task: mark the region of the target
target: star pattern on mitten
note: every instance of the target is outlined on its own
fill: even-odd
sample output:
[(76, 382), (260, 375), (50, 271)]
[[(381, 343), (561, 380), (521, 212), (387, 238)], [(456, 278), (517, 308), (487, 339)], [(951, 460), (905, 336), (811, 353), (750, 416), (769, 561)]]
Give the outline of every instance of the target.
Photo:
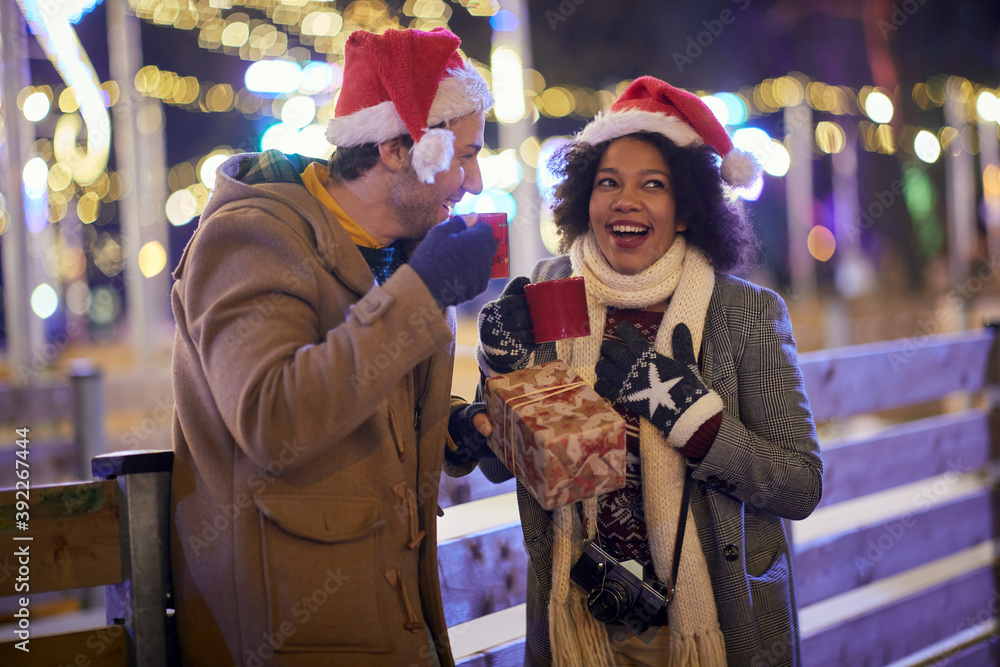
[(628, 402), (634, 402), (648, 401), (648, 413), (652, 415), (662, 406), (676, 412), (677, 406), (670, 394), (671, 389), (681, 381), (683, 377), (675, 377), (664, 380), (660, 375), (660, 368), (651, 362), (648, 366), (648, 387), (623, 397)]
[[(611, 339), (604, 341), (601, 349), (602, 357), (594, 369), (599, 379), (594, 388), (599, 394), (655, 424), (673, 445), (671, 435), (678, 423), (683, 423), (680, 432), (690, 438), (691, 430), (721, 410), (721, 399), (704, 385), (698, 373), (690, 333), (685, 324), (679, 324), (672, 333), (674, 358), (656, 352), (638, 330), (631, 323), (623, 322), (615, 329), (621, 341)], [(710, 399), (699, 408), (691, 410), (706, 397)]]

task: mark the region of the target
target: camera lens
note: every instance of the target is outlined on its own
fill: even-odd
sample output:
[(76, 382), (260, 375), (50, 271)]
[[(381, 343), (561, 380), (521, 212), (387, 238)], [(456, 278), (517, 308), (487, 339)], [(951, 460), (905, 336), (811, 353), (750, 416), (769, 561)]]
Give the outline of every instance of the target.
[(608, 623), (618, 620), (631, 606), (631, 599), (627, 589), (618, 581), (611, 580), (605, 582), (602, 586), (594, 588), (589, 592), (587, 600), (589, 610), (594, 617), (601, 622)]

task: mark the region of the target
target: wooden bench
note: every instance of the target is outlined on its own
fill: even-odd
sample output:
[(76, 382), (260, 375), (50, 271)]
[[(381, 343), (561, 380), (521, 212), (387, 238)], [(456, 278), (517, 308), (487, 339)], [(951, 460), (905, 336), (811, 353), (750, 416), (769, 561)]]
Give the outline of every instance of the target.
[[(800, 358), (808, 395), (820, 429), (825, 469), (823, 502), (807, 520), (791, 523), (804, 664), (808, 666), (996, 665), (1000, 595), (995, 574), (997, 449), (1000, 445), (997, 384), (1000, 368), (996, 328), (803, 353)], [(453, 641), (459, 664), (469, 667), (520, 665), (523, 656), (525, 555), (511, 486), (494, 487), (477, 472), (463, 479), (443, 481), (441, 505), (467, 503), (459, 531), (450, 529), (448, 508), (440, 521), (442, 585), (449, 625), (460, 631)]]
[[(106, 454), (93, 459), (93, 472), (98, 481), (33, 487), (28, 484), (0, 492), (0, 541), (4, 546), (4, 576), (0, 582), (0, 597), (13, 596), (16, 602), (14, 638), (0, 643), (0, 665), (65, 665), (165, 667), (176, 663), (176, 633), (173, 627), (169, 554), (169, 484), (173, 453), (169, 451)], [(45, 592), (85, 588), (104, 585), (107, 625), (82, 631), (39, 636), (31, 627), (41, 622), (32, 616), (32, 599)]]
[[(820, 429), (825, 468), (825, 492), (821, 506), (808, 520), (791, 523), (804, 665), (879, 665), (994, 665), (1000, 595), (995, 577), (995, 492), (997, 432), (997, 378), (1000, 373), (996, 330), (988, 329), (828, 350), (800, 355), (807, 389)], [(453, 652), (460, 665), (481, 667), (522, 664), (526, 560), (511, 481), (493, 486), (478, 471), (462, 479), (442, 478), (439, 494), (439, 554), (442, 589)], [(164, 560), (168, 548), (167, 497), (139, 496), (130, 480), (128, 457), (119, 457), (117, 467), (94, 469), (114, 480), (32, 491), (32, 530), (41, 529), (49, 507), (55, 532), (69, 534), (66, 523), (96, 522), (77, 539), (75, 553), (69, 542), (50, 545), (56, 572), (68, 572), (66, 561), (112, 559), (130, 545), (151, 547), (152, 553), (117, 556), (121, 573), (107, 580), (88, 579), (85, 585), (108, 584), (120, 592), (109, 594), (109, 619), (122, 619), (90, 633), (58, 640), (77, 643), (60, 655), (92, 655), (99, 644), (118, 661), (92, 664), (157, 664), (129, 656), (143, 646), (143, 624), (134, 614), (145, 612), (153, 634), (170, 638), (169, 571), (142, 568), (147, 558)], [(149, 603), (114, 603), (129, 579), (159, 591)], [(134, 537), (143, 514), (161, 517), (150, 524), (148, 540)], [(0, 664), (29, 664), (9, 661), (20, 657), (8, 643), (0, 647)], [(0, 514), (0, 535), (6, 540), (13, 530), (5, 514)], [(169, 481), (162, 471), (153, 474), (160, 492)], [(40, 539), (31, 546), (41, 560), (43, 549)], [(112, 545), (115, 529), (129, 536)], [(85, 568), (115, 573), (113, 565)], [(7, 508), (13, 498), (3, 494), (0, 506)], [(111, 521), (116, 506), (125, 520)], [(67, 497), (94, 500), (66, 502)]]
[(820, 508), (806, 520), (794, 524), (796, 580), (805, 665), (997, 665), (997, 613), (1000, 609), (996, 577), (996, 495), (1000, 367), (996, 327), (859, 346), (802, 355), (802, 366), (814, 414), (820, 425), (843, 424), (861, 414), (880, 413), (882, 425), (860, 434), (846, 433), (823, 442), (824, 494)]

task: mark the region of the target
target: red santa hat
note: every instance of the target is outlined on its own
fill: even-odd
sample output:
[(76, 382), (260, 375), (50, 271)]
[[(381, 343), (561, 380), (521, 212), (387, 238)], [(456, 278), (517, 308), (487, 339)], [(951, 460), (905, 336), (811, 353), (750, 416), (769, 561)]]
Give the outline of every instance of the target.
[(721, 172), (724, 181), (735, 187), (746, 187), (759, 177), (760, 167), (757, 161), (750, 153), (734, 148), (730, 137), (709, 108), (698, 96), (650, 76), (644, 76), (633, 81), (607, 112), (600, 113), (575, 137), (576, 141), (592, 145), (637, 132), (650, 132), (662, 135), (680, 146), (709, 145), (722, 157)]
[(415, 142), (411, 151), (413, 168), (424, 183), (432, 183), (436, 174), (450, 167), (454, 153), (454, 135), (449, 129), (432, 127), (474, 112), (485, 112), (492, 107), (493, 99), (485, 82), (473, 66), (457, 52), (462, 40), (442, 27), (429, 32), (414, 30), (387, 30), (383, 35), (355, 30), (346, 41), (343, 83), (333, 117), (328, 124), (326, 137), (335, 146), (352, 146), (383, 142), (408, 133)]

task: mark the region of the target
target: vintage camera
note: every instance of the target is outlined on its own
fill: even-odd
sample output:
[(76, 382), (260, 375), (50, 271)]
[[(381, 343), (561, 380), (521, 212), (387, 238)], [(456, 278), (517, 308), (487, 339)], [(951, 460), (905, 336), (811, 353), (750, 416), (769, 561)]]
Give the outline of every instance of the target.
[(586, 593), (589, 611), (596, 619), (605, 623), (618, 623), (626, 626), (638, 634), (645, 632), (660, 609), (670, 603), (673, 593), (672, 587), (657, 580), (651, 569), (638, 560), (623, 560), (623, 555), (616, 551), (604, 550), (595, 540), (587, 543), (581, 556), (571, 570), (570, 579)]

